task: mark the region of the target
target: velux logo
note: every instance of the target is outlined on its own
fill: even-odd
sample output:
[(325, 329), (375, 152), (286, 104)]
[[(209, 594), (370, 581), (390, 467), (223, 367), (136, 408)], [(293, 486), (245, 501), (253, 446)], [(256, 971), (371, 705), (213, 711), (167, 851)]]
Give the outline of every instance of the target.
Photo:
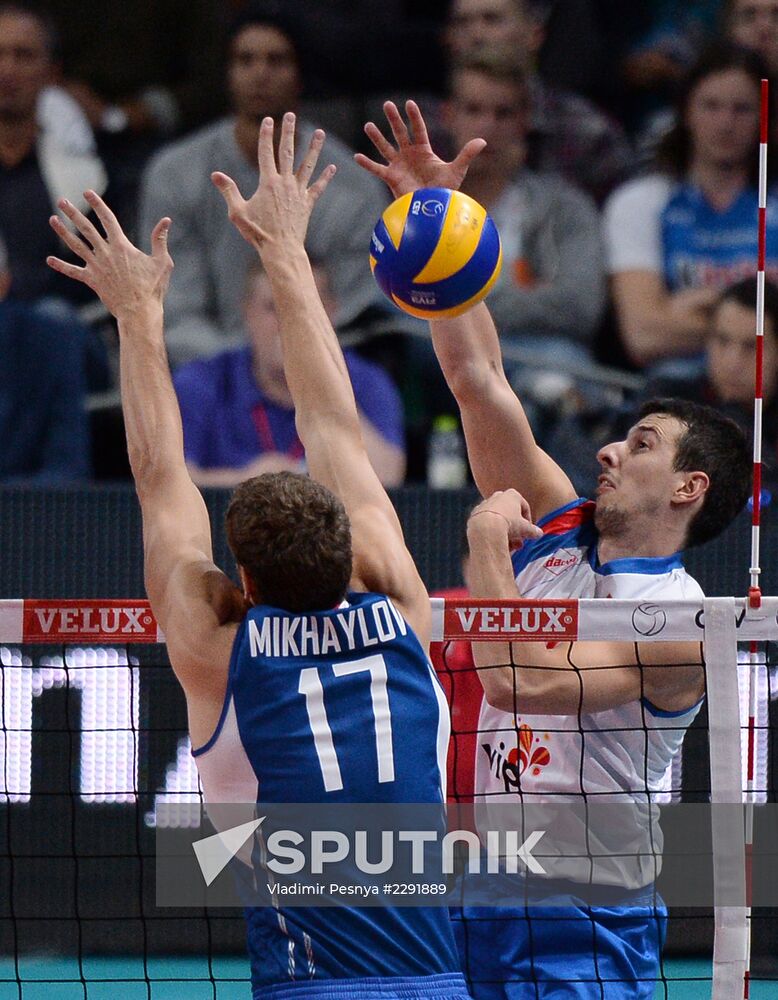
[(157, 624), (147, 604), (139, 603), (135, 605), (124, 602), (105, 602), (91, 604), (87, 601), (72, 600), (59, 602), (45, 601), (26, 601), (24, 611), (24, 641), (68, 641), (76, 638), (87, 641), (114, 641), (118, 638), (126, 637), (136, 641), (157, 641)]
[(451, 602), (445, 612), (445, 633), (451, 637), (470, 637), (487, 635), (515, 640), (530, 641), (552, 637), (556, 639), (577, 639), (578, 623), (578, 610), (576, 601), (557, 602), (553, 604), (537, 601), (526, 601), (510, 606), (496, 606), (485, 600), (475, 600), (466, 604)]

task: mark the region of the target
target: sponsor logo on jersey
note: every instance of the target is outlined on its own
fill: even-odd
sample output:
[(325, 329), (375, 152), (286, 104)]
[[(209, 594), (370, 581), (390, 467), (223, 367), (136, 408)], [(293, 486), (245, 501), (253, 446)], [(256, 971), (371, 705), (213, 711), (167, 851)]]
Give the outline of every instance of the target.
[(549, 740), (549, 735), (545, 732), (542, 737), (535, 734), (531, 727), (521, 723), (518, 734), (518, 745), (506, 751), (506, 743), (502, 740), (494, 747), (489, 743), (483, 743), (481, 747), (489, 760), (490, 773), (503, 783), (504, 792), (517, 791), (520, 787), (522, 777), (527, 773), (534, 777), (539, 776), (543, 768), (551, 763), (551, 753), (543, 743)]
[(87, 601), (79, 600), (55, 602), (43, 601), (25, 601), (24, 614), (24, 639), (29, 642), (42, 641), (114, 641), (128, 638), (135, 642), (141, 641), (158, 642), (157, 623), (147, 603), (140, 602), (136, 604), (104, 602), (91, 604)]
[(576, 601), (560, 601), (556, 602), (526, 601), (517, 606), (499, 606), (487, 600), (474, 600), (466, 604), (453, 602), (445, 610), (445, 633), (450, 638), (472, 638), (480, 636), (490, 638), (509, 638), (513, 641), (530, 641), (552, 637), (556, 640), (576, 640), (578, 631), (578, 607)]
[(571, 567), (580, 563), (582, 556), (581, 551), (574, 551), (567, 549), (561, 549), (548, 558), (544, 564), (544, 569), (548, 570), (553, 576), (558, 576)]

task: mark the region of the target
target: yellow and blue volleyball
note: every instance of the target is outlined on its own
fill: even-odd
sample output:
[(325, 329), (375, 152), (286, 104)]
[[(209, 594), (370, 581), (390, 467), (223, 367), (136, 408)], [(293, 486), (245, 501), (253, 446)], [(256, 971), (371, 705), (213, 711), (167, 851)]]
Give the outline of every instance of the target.
[(502, 260), (500, 239), (495, 225), (483, 206), (462, 192), (441, 188), (425, 188), (406, 194), (392, 203), (377, 222), (371, 238), (370, 265), (377, 283), (387, 297), (405, 312), (423, 319), (442, 319), (460, 315), (485, 297), (499, 277)]

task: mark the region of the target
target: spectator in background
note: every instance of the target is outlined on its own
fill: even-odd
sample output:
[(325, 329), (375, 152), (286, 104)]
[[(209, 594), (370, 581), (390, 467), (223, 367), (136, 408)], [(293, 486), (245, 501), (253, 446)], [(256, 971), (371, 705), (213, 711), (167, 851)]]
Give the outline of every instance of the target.
[(530, 0), (543, 24), (543, 39), (537, 58), (537, 69), (541, 77), (553, 86), (591, 97), (603, 89), (604, 78), (612, 72), (610, 57), (614, 54), (607, 49), (602, 20), (595, 0)]
[(563, 356), (589, 360), (589, 344), (603, 307), (605, 291), (599, 218), (592, 200), (560, 178), (536, 173), (526, 166), (528, 132), (530, 127), (530, 90), (525, 72), (515, 54), (505, 49), (469, 50), (455, 61), (450, 80), (450, 96), (443, 106), (442, 117), (454, 148), (461, 148), (473, 135), (487, 139), (487, 146), (470, 166), (461, 189), (485, 206), (498, 226), (503, 246), (502, 274), (490, 295), (489, 304), (504, 343), (515, 342), (556, 362)]
[(37, 115), (39, 127), (44, 133), (48, 133), (60, 147), (76, 155), (95, 155), (97, 151), (95, 136), (89, 121), (80, 105), (70, 93), (59, 85), (53, 84), (43, 88), (38, 100)]
[(446, 0), (332, 0), (314, 3), (309, 0), (284, 0), (285, 10), (296, 19), (304, 45), (310, 56), (307, 73), (311, 87), (324, 96), (349, 94), (361, 101), (367, 93), (383, 93), (392, 88), (440, 91), (445, 80), (445, 59), (439, 43), (440, 23), (445, 13)]
[[(707, 51), (691, 73), (681, 97), (676, 125), (659, 147), (656, 172), (628, 183), (612, 195), (605, 209), (606, 244), (613, 296), (622, 342), (632, 363), (650, 374), (696, 379), (702, 368), (702, 353), (713, 307), (722, 288), (756, 269), (758, 191), (756, 183), (761, 65), (752, 53), (723, 43)], [(775, 274), (778, 268), (778, 216), (771, 196), (767, 216), (767, 269)]]
[[(217, 168), (229, 173), (245, 193), (256, 186), (256, 152), (260, 121), (267, 115), (277, 118), (296, 107), (302, 91), (302, 70), (294, 25), (277, 5), (257, 3), (247, 6), (232, 26), (228, 76), (234, 117), (224, 119), (163, 150), (147, 167), (142, 185), (140, 230), (149, 231), (149, 220), (170, 214), (174, 221), (170, 236), (170, 250), (176, 261), (166, 305), (167, 343), (173, 367), (196, 357), (209, 355), (243, 342), (242, 300), (246, 271), (253, 254), (226, 217), (220, 195), (210, 182), (210, 173)], [(350, 150), (329, 136), (322, 155), (323, 163), (335, 163), (339, 170), (327, 196), (315, 205), (308, 246), (313, 257), (324, 262), (339, 310), (335, 320), (340, 329), (360, 323), (367, 311), (388, 311), (366, 264), (371, 231), (387, 202), (382, 186), (355, 167)], [(306, 149), (315, 126), (301, 119), (298, 123), (298, 149)]]
[(629, 87), (667, 99), (677, 85), (681, 83), (704, 47), (715, 33), (721, 0), (655, 0), (645, 4), (647, 20), (644, 31), (624, 62), (624, 75)]
[[(681, 385), (670, 379), (652, 381), (646, 389), (646, 399), (655, 394), (670, 395), (683, 391), (686, 398), (714, 406), (735, 420), (749, 437), (753, 434), (755, 377), (757, 280), (751, 276), (724, 289), (714, 306), (706, 343), (704, 373), (693, 384)], [(778, 285), (766, 280), (763, 352), (763, 425), (765, 474), (774, 484), (777, 480), (778, 460)]]
[(778, 79), (778, 0), (725, 0), (725, 18), (729, 37), (736, 43), (754, 51), (762, 58), (769, 75), (774, 81)]
[(5, 245), (0, 237), (0, 433), (0, 482), (28, 482), (50, 485), (83, 479), (89, 475), (89, 428), (84, 403), (85, 388), (84, 351), (81, 329), (42, 315), (28, 305), (8, 299), (11, 277)]
[(223, 27), (222, 5), (214, 0), (124, 0), (120, 3), (95, 4), (93, 0), (43, 0), (38, 4), (59, 22), (64, 79), (72, 95), (78, 100), (95, 130), (106, 135), (133, 137), (144, 136), (158, 140), (181, 130), (203, 124), (224, 110), (221, 98)]
[(533, 169), (560, 173), (570, 182), (576, 184), (600, 201), (617, 184), (625, 178), (632, 164), (632, 154), (622, 128), (584, 97), (551, 86), (537, 75), (534, 68), (543, 39), (543, 23), (528, 0), (452, 0), (446, 31), (446, 41), (449, 52), (455, 59), (474, 47), (486, 45), (513, 49), (533, 70), (529, 77), (531, 116), (531, 126), (526, 137), (528, 163)]
[[(249, 268), (243, 304), (244, 323), (250, 344), (181, 366), (173, 377), (183, 421), (185, 455), (192, 479), (200, 486), (234, 486), (246, 478), (268, 472), (304, 470), (304, 451), (295, 427), (294, 407), (284, 372), (279, 327), (269, 281), (256, 259)], [(347, 351), (345, 357), (362, 423), (362, 433), (371, 463), (385, 487), (402, 484), (405, 468), (402, 409), (396, 389), (384, 370)], [(335, 310), (323, 267), (314, 266), (314, 276), (328, 316)]]
[(72, 152), (60, 145), (54, 136), (40, 129), (37, 118), (39, 97), (51, 79), (54, 38), (49, 24), (31, 8), (14, 4), (0, 4), (0, 228), (6, 241), (14, 298), (29, 303), (52, 297), (77, 305), (87, 298), (76, 285), (45, 266), (47, 255), (62, 253), (59, 242), (48, 225), (48, 219), (58, 200), (64, 196), (88, 212), (82, 194), (89, 187), (102, 194), (108, 181), (102, 163), (93, 154)]

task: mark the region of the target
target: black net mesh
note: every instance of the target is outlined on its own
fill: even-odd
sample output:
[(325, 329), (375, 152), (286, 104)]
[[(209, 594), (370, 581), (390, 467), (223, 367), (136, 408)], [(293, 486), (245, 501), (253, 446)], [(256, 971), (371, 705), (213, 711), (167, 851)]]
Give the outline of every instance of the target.
[(100, 647), (2, 646), (2, 731), (0, 737), (0, 862), (4, 887), (0, 917), (0, 997), (155, 997), (160, 996), (217, 997), (245, 996), (248, 991), (242, 915), (238, 912), (161, 909), (155, 905), (154, 836), (159, 802), (180, 802), (182, 822), (186, 822), (186, 804), (200, 803), (200, 792), (187, 740), (185, 705), (162, 646)]

